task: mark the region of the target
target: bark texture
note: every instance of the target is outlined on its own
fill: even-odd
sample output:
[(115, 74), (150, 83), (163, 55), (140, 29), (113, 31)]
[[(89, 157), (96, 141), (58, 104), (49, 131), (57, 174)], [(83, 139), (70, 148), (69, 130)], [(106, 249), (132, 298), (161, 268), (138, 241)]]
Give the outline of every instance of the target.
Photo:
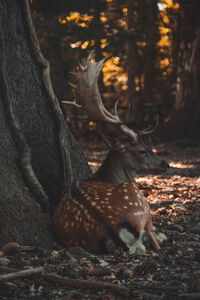
[(75, 181), (87, 178), (90, 174), (87, 164), (74, 139), (68, 130), (52, 88), (49, 76), (49, 67), (48, 63), (41, 54), (32, 23), (27, 0), (1, 0), (0, 5), (0, 133), (1, 137), (0, 158), (0, 244), (14, 240), (20, 243), (49, 246), (53, 240), (49, 227), (49, 220), (50, 212), (57, 203), (61, 194)]
[(168, 129), (168, 136), (171, 138), (187, 139), (198, 144), (200, 141), (199, 129), (200, 127), (200, 73), (199, 69), (200, 59), (200, 23), (199, 19), (200, 7), (200, 3), (198, 0), (188, 1), (184, 0), (180, 2), (180, 19), (178, 36), (179, 40), (178, 50), (177, 67), (176, 94), (176, 110), (171, 119)]

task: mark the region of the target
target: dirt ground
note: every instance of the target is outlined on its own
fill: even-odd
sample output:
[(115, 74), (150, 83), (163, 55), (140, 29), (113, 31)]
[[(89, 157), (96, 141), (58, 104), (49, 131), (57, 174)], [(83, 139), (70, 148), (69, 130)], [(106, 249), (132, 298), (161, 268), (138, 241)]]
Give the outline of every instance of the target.
[[(148, 239), (145, 235), (145, 245), (148, 250), (142, 254), (129, 254), (119, 249), (112, 255), (105, 255), (99, 256), (88, 253), (80, 248), (65, 249), (55, 244), (55, 249), (50, 250), (22, 245), (18, 246), (14, 244), (6, 248), (1, 248), (0, 267), (0, 299), (29, 299), (40, 300), (47, 299), (58, 300), (92, 299), (97, 300), (152, 299), (181, 300), (200, 299), (200, 147), (178, 146), (174, 144), (164, 144), (156, 147), (157, 153), (169, 163), (171, 167), (165, 174), (142, 176), (135, 178), (141, 190), (149, 202), (152, 212), (154, 225), (158, 232), (166, 233), (167, 239), (159, 252), (153, 252)], [(29, 270), (26, 274), (21, 273), (17, 278), (15, 271)]]

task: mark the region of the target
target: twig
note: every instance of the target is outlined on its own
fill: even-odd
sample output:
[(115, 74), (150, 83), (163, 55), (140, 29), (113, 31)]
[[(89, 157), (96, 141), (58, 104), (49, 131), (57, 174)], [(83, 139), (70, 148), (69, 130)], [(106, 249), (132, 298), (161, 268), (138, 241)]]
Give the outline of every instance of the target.
[(146, 289), (157, 290), (168, 291), (168, 290), (172, 291), (176, 291), (178, 287), (176, 286), (172, 286), (162, 285), (158, 282), (155, 282), (151, 283), (151, 285), (145, 285), (145, 283), (141, 284), (136, 284), (136, 287), (140, 289)]
[[(60, 285), (72, 288), (83, 289), (95, 290), (99, 290), (106, 289), (112, 292), (121, 294), (126, 295), (131, 293), (132, 289), (128, 288), (124, 286), (120, 286), (113, 284), (105, 282), (100, 282), (92, 280), (88, 280), (72, 279), (66, 277), (62, 277), (52, 273), (48, 273), (46, 272), (42, 273), (45, 269), (41, 267), (29, 270), (17, 271), (16, 269), (12, 269), (7, 267), (0, 267), (0, 272), (13, 272), (5, 275), (0, 275), (0, 281), (5, 281), (26, 277), (34, 275), (39, 275), (42, 279), (59, 284)], [(4, 279), (2, 280), (1, 279), (2, 277)]]
[(77, 260), (70, 252), (66, 251), (65, 250), (65, 254), (68, 259), (69, 257), (69, 261), (70, 260), (77, 262)]
[(7, 273), (12, 272), (17, 272), (18, 270), (13, 268), (3, 267), (5, 266), (0, 266), (0, 272), (9, 272)]
[(60, 153), (61, 153), (62, 165), (63, 180), (62, 185), (62, 192), (66, 190), (66, 186), (69, 190), (73, 181), (73, 170), (71, 160), (70, 150), (68, 144), (68, 136), (69, 132), (66, 127), (66, 123), (64, 120), (64, 118), (56, 96), (54, 92), (50, 78), (50, 69), (48, 61), (43, 57), (36, 34), (33, 24), (30, 11), (29, 2), (24, 0), (23, 3), (25, 14), (26, 28), (28, 32), (29, 42), (31, 48), (32, 48), (35, 59), (41, 69), (41, 76), (43, 85), (46, 93), (50, 101), (53, 112), (56, 120), (58, 133)]
[[(59, 284), (59, 285), (71, 288), (88, 290), (99, 291), (103, 290), (107, 290), (116, 294), (121, 294), (119, 295), (127, 296), (136, 297), (142, 294), (149, 299), (154, 300), (160, 299), (160, 297), (159, 296), (150, 294), (146, 292), (136, 290), (132, 290), (134, 289), (123, 286), (121, 286), (105, 282), (101, 282), (92, 280), (88, 280), (72, 279), (66, 277), (62, 277), (52, 273), (42, 272), (44, 270), (42, 267), (40, 268), (33, 269), (36, 271), (40, 271), (31, 274), (28, 276), (35, 275), (40, 275), (37, 277), (40, 277), (45, 280), (54, 283)], [(0, 277), (1, 279), (1, 276), (5, 276), (9, 277), (9, 280), (14, 279), (22, 278), (23, 277), (22, 276), (15, 277), (17, 276), (11, 278), (11, 276), (9, 275), (16, 274), (23, 274), (21, 273), (25, 271), (18, 271), (20, 272), (10, 273), (5, 275), (1, 275)], [(6, 267), (0, 267), (0, 272), (13, 272), (18, 270)], [(34, 270), (24, 270), (30, 272)], [(27, 274), (23, 276), (24, 277), (28, 277)]]
[(200, 292), (195, 292), (197, 293), (183, 293), (178, 295), (178, 299), (182, 300), (193, 299), (197, 299), (195, 300), (200, 299)]
[(62, 277), (54, 274), (48, 273), (42, 273), (42, 278), (48, 281), (56, 283), (67, 287), (80, 289), (99, 290), (104, 290), (102, 289), (108, 290), (117, 294), (120, 294), (127, 295), (131, 293), (131, 289), (128, 288), (124, 286), (120, 286), (113, 284), (105, 282), (100, 282), (92, 280), (88, 280), (72, 279), (66, 277)]
[(29, 277), (35, 275), (41, 274), (44, 270), (44, 268), (43, 267), (39, 267), (37, 268), (26, 270), (25, 270), (14, 272), (8, 274), (0, 275), (0, 282), (10, 281), (26, 277)]

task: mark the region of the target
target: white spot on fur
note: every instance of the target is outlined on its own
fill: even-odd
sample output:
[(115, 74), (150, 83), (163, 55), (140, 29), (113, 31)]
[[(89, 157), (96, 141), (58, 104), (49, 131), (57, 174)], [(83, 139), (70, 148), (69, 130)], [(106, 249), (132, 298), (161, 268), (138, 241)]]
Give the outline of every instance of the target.
[(145, 214), (144, 213), (144, 211), (136, 211), (138, 212), (134, 212), (133, 215), (137, 216)]
[(129, 205), (133, 206), (133, 203), (131, 202), (129, 202)]
[(124, 199), (128, 200), (129, 198), (129, 196), (127, 195), (123, 197), (125, 198)]
[(140, 195), (140, 191), (137, 189), (136, 188), (135, 192), (137, 195), (138, 197)]
[(138, 206), (138, 202), (135, 202), (135, 206)]

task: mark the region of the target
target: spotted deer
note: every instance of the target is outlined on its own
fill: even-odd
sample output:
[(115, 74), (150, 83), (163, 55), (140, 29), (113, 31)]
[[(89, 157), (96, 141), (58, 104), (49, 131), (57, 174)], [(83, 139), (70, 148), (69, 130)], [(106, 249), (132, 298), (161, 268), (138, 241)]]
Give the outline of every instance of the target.
[[(104, 106), (99, 93), (97, 81), (105, 59), (92, 63), (91, 60), (93, 53), (90, 53), (87, 59), (77, 72), (73, 73), (76, 79), (77, 102), (74, 101), (73, 104), (84, 109), (94, 120), (108, 122), (114, 124), (122, 134), (118, 139), (111, 142), (106, 140), (111, 149), (99, 170), (93, 176), (90, 180), (75, 184), (71, 189), (71, 193), (66, 193), (56, 209), (52, 217), (52, 228), (58, 240), (66, 247), (80, 246), (91, 252), (97, 253), (108, 252), (112, 252), (118, 247), (122, 247), (132, 253), (146, 250), (142, 240), (145, 229), (149, 237), (155, 250), (160, 250), (160, 243), (165, 236), (161, 234), (156, 234), (153, 224), (149, 205), (147, 201), (140, 191), (134, 179), (135, 171), (134, 160), (144, 161), (144, 154), (146, 151), (150, 155), (156, 155), (145, 147), (139, 140), (139, 135), (121, 122), (116, 110), (115, 114), (111, 114)], [(160, 161), (158, 163), (164, 167), (164, 163)]]

